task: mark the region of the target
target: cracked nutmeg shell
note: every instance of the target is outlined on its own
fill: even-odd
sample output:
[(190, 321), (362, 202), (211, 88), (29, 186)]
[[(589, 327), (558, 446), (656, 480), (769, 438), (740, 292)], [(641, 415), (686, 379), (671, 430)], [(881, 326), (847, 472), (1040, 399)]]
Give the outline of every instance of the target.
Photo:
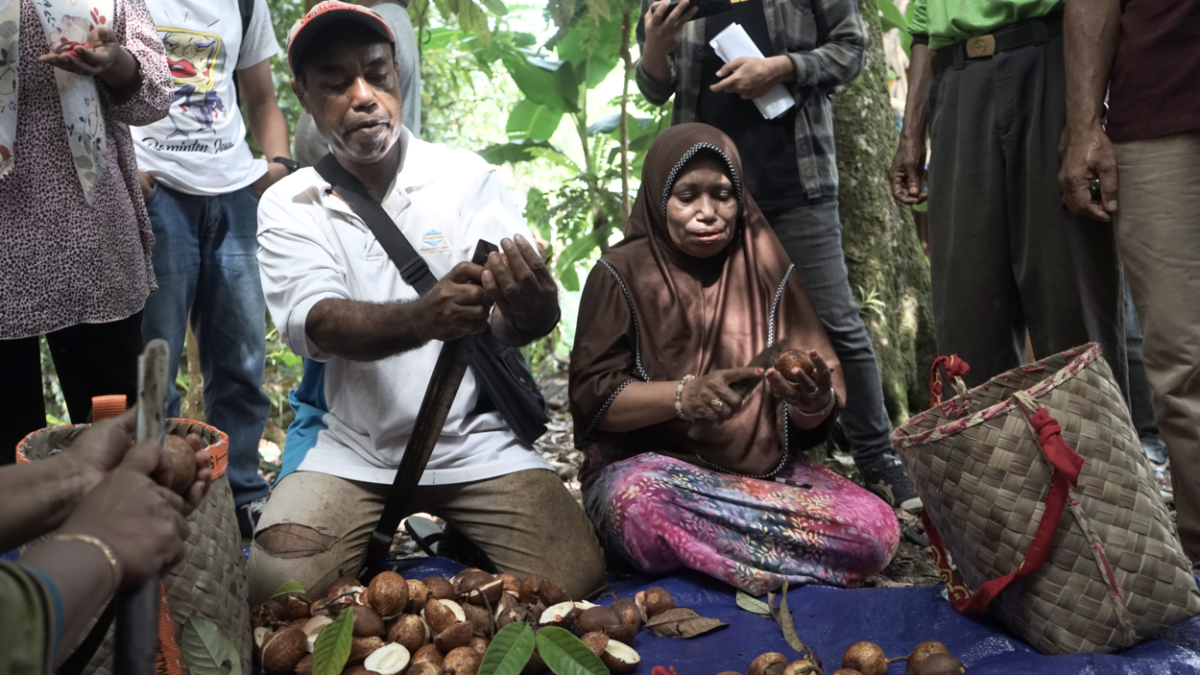
[(298, 628), (291, 627), (281, 629), (267, 636), (264, 640), (261, 651), (261, 661), (264, 673), (268, 675), (285, 675), (292, 672), (296, 666), (307, 652), (307, 640), (303, 631)]
[(793, 370), (799, 368), (803, 373), (811, 378), (815, 376), (815, 367), (808, 353), (794, 349), (785, 349), (776, 359), (774, 368), (790, 382), (797, 382), (798, 378), (793, 374)]
[(785, 668), (788, 660), (783, 654), (775, 652), (768, 652), (760, 655), (753, 660), (748, 671), (748, 675), (765, 675), (767, 668), (775, 664), (784, 664)]
[(423, 580), (428, 590), (428, 598), (452, 600), (455, 598), (455, 590), (451, 583), (446, 579), (441, 577), (430, 577)]

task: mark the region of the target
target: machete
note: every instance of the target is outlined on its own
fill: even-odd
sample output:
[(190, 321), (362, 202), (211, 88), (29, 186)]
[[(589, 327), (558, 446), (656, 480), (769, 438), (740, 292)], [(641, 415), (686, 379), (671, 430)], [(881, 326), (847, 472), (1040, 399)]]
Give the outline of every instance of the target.
[[(408, 513), (412, 499), (438, 440), (471, 360), (478, 339), (478, 335), (471, 335), (444, 343), (428, 385), (381, 517), (368, 545), (367, 555), (359, 579), (365, 584), (387, 568), (388, 554), (401, 521)], [(493, 244), (480, 240), (475, 250), (472, 261), (480, 265), (486, 264), (488, 254), (499, 249)]]
[[(136, 589), (119, 593), (117, 600), (116, 633), (114, 660), (114, 672), (123, 675), (154, 675), (155, 661), (158, 649), (159, 579), (155, 576), (146, 580)], [(168, 347), (165, 341), (157, 339), (148, 343), (138, 361), (138, 391), (136, 433), (136, 442), (154, 440), (161, 445), (165, 437), (165, 414), (168, 391)]]

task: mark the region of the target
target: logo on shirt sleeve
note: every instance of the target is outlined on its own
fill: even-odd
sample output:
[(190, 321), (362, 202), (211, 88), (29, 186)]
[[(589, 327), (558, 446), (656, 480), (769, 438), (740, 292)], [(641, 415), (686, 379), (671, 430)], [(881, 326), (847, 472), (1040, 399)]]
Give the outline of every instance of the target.
[(431, 230), (422, 235), (420, 255), (433, 255), (449, 253), (450, 249), (445, 237), (440, 231), (435, 230)]

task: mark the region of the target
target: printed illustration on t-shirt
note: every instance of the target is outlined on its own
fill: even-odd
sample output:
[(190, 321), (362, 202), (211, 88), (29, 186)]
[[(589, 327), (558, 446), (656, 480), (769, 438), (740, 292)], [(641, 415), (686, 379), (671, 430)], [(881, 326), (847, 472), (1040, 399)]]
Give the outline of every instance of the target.
[[(159, 26), (159, 31), (166, 53), (168, 64), (176, 86), (173, 103), (179, 102), (181, 111), (187, 114), (199, 124), (198, 131), (212, 131), (214, 122), (226, 109), (224, 103), (216, 90), (216, 73), (222, 66), (225, 57), (221, 39), (217, 35)], [(179, 135), (188, 136), (191, 130), (179, 128), (179, 122), (176, 118), (176, 130), (169, 137)]]

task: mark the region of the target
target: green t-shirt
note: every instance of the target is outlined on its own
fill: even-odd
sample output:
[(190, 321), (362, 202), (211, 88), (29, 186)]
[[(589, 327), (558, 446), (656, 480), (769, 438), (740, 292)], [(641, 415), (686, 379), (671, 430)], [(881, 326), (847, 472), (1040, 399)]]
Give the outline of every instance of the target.
[(49, 642), (48, 618), (46, 614), (40, 585), (16, 565), (0, 559), (0, 625), (6, 628), (0, 632), (0, 672), (15, 675), (41, 675), (48, 672)]
[(1060, 8), (1065, 0), (914, 0), (909, 21), (910, 34), (926, 34), (930, 37), (929, 48), (935, 50), (972, 37), (989, 34), (1002, 27), (1020, 21), (1047, 15)]

